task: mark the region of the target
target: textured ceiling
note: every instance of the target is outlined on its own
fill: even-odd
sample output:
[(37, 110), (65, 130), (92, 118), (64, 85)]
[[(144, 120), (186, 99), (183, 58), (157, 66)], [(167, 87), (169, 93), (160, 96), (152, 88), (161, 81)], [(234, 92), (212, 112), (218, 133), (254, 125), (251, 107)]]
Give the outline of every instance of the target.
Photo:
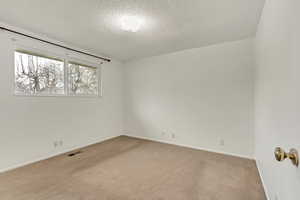
[[(0, 13), (0, 21), (15, 26), (62, 41), (69, 44), (74, 45), (98, 54), (105, 55), (124, 61), (144, 57), (153, 56), (185, 49), (194, 48), (227, 41), (237, 40), (251, 36), (255, 34), (256, 29), (265, 0), (84, 0), (12, 0), (1, 0)], [(120, 29), (118, 21), (119, 17), (126, 14), (137, 15), (144, 18), (145, 23), (141, 30), (135, 33), (124, 31)]]

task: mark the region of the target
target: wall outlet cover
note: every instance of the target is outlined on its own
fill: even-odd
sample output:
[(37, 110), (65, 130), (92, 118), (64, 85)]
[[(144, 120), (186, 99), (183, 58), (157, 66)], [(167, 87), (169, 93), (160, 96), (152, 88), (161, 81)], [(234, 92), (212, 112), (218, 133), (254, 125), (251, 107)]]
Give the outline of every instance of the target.
[(54, 141), (53, 144), (54, 147), (56, 148), (58, 145), (58, 141)]
[(225, 140), (224, 139), (220, 139), (219, 145), (221, 146), (225, 146)]

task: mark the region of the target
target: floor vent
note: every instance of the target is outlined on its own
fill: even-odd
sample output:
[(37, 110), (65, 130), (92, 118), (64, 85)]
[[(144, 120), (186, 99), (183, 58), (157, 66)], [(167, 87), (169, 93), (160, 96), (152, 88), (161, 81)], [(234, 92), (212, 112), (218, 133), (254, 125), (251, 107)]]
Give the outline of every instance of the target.
[(73, 152), (67, 155), (70, 157), (72, 157), (83, 152), (79, 151), (76, 151), (78, 152)]

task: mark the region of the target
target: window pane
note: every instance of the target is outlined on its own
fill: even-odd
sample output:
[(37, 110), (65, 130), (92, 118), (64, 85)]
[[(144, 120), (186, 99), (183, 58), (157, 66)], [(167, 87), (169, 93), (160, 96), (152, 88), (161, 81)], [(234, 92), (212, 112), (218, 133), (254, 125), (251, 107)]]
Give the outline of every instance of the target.
[(64, 94), (64, 62), (49, 58), (42, 57), (34, 55), (26, 54), (28, 53), (15, 52), (15, 94), (36, 95), (51, 95)]
[(69, 63), (68, 66), (68, 70), (69, 90), (70, 94), (75, 95), (98, 95), (98, 85), (97, 68), (85, 66), (83, 65), (73, 63)]

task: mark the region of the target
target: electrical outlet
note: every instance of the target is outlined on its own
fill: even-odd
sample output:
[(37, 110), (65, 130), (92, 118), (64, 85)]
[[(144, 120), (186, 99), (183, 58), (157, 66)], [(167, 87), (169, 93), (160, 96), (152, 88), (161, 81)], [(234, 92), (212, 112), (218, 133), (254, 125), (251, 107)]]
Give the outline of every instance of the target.
[(225, 140), (224, 139), (220, 139), (219, 144), (221, 146), (225, 146)]
[(175, 133), (171, 133), (171, 138), (175, 139), (176, 137)]
[(63, 141), (61, 139), (59, 142), (59, 146), (63, 146)]
[(54, 147), (57, 148), (59, 144), (58, 141), (54, 141), (53, 144)]

